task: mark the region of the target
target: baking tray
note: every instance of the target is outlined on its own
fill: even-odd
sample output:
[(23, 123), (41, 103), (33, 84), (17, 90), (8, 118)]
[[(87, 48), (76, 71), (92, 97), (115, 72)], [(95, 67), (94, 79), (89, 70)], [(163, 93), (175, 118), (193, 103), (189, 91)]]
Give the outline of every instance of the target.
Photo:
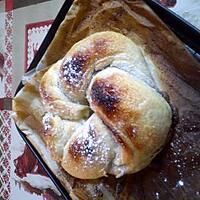
[(162, 20), (164, 23), (168, 25), (168, 26), (178, 37), (180, 39), (188, 46), (193, 50), (193, 53), (197, 53), (200, 54), (200, 30), (199, 30), (194, 26), (172, 11), (163, 6), (154, 0), (144, 0), (152, 9)]
[[(199, 58), (200, 50), (199, 42), (200, 38), (200, 31), (182, 18), (174, 13), (168, 9), (164, 7), (157, 2), (153, 0), (144, 0), (151, 8), (180, 39), (188, 46), (192, 53), (195, 57)], [(28, 69), (27, 72), (29, 72), (37, 67), (37, 66), (44, 55), (56, 32), (59, 26), (64, 19), (66, 14), (70, 8), (74, 0), (66, 0), (61, 8), (52, 25), (35, 56)], [(20, 135), (25, 142), (33, 153), (44, 169), (61, 194), (65, 200), (71, 200), (71, 199), (68, 193), (61, 183), (47, 165), (38, 152), (26, 136), (16, 125), (16, 127)], [(21, 81), (16, 91), (15, 95), (23, 88), (23, 84)]]

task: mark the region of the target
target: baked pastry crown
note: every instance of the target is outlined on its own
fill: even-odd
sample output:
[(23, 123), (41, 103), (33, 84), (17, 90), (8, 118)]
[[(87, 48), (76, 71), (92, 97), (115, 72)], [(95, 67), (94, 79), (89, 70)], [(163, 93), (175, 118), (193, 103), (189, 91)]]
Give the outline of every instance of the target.
[(127, 37), (121, 34), (110, 31), (106, 31), (93, 34), (77, 43), (71, 48), (63, 59), (52, 65), (42, 78), (40, 84), (40, 94), (46, 113), (43, 117), (44, 134), (47, 139), (46, 142), (52, 152), (54, 159), (60, 162), (63, 168), (71, 175), (82, 179), (95, 179), (110, 174), (114, 175), (118, 178), (126, 174), (134, 173), (146, 167), (162, 148), (165, 143), (171, 124), (172, 113), (169, 105), (159, 92), (151, 74), (152, 72), (148, 67), (142, 54), (139, 47)]

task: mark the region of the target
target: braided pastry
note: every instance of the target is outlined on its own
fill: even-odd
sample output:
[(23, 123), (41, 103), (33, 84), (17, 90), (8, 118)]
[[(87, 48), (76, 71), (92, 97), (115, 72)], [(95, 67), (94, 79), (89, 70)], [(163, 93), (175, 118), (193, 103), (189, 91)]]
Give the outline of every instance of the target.
[(108, 31), (93, 34), (77, 43), (70, 49), (64, 58), (51, 66), (49, 70), (45, 73), (40, 83), (40, 93), (44, 107), (51, 114), (49, 118), (43, 120), (46, 130), (45, 135), (48, 135), (48, 145), (52, 151), (55, 159), (60, 162), (63, 168), (71, 175), (82, 179), (95, 179), (110, 174), (114, 175), (118, 178), (126, 174), (134, 173), (146, 167), (162, 148), (167, 137), (171, 124), (172, 111), (169, 105), (159, 92), (145, 61), (139, 47), (128, 38), (118, 33)]

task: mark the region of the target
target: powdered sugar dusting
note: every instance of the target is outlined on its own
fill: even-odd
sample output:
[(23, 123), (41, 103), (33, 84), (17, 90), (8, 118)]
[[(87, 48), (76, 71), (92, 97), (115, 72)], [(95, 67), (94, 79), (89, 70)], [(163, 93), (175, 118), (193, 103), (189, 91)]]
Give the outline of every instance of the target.
[(179, 187), (184, 186), (184, 182), (181, 180), (178, 181), (176, 186), (178, 187), (179, 185)]
[(95, 128), (90, 125), (87, 131), (83, 131), (81, 136), (77, 138), (76, 139), (70, 147), (70, 154), (73, 155), (74, 159), (82, 159), (84, 162), (84, 167), (87, 168), (87, 167), (97, 163), (100, 164), (104, 164), (108, 162), (108, 153), (110, 150), (110, 148), (106, 146), (106, 144), (104, 141), (104, 136), (97, 135)]
[(43, 116), (42, 122), (44, 127), (45, 133), (50, 129), (52, 128), (51, 123), (50, 124), (52, 117), (53, 119), (53, 114), (48, 112), (44, 114), (46, 115)]
[(157, 192), (154, 194), (156, 195), (156, 199), (161, 199), (159, 197), (159, 193)]
[(61, 74), (65, 82), (76, 87), (80, 85), (81, 84), (81, 80), (84, 72), (83, 71), (84, 66), (86, 61), (87, 61), (88, 57), (87, 55), (78, 54), (78, 55), (71, 57), (69, 57), (65, 58), (61, 68)]
[(194, 176), (195, 171), (200, 169), (199, 168), (199, 157), (200, 153), (198, 143), (197, 141), (199, 141), (198, 132), (200, 129), (197, 116), (194, 117), (193, 115), (185, 114), (184, 117), (180, 118), (180, 122), (176, 128), (177, 135), (174, 136), (173, 140), (170, 144), (170, 147), (173, 152), (173, 157), (174, 157), (173, 161), (177, 169), (178, 175), (179, 173), (180, 178), (183, 178), (183, 176), (188, 170), (190, 167), (191, 173), (190, 171), (191, 176)]

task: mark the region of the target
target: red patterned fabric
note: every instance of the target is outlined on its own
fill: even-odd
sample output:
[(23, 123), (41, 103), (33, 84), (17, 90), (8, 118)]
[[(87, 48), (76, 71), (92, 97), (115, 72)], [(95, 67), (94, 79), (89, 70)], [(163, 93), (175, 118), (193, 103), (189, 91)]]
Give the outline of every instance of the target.
[[(11, 112), (5, 110), (1, 111), (5, 106), (5, 102), (6, 104), (5, 99), (1, 99), (0, 104), (0, 199), (8, 200), (10, 197), (11, 189), (10, 182), (11, 168), (10, 164), (11, 156), (10, 148), (11, 142)], [(4, 53), (1, 53), (0, 57), (1, 71), (5, 81), (3, 82), (4, 92), (3, 97), (7, 97), (12, 98), (12, 66), (13, 68), (12, 61), (12, 54), (13, 46), (12, 42), (13, 28), (13, 19), (12, 4), (13, 0), (6, 0), (5, 3), (5, 36)]]
[(10, 182), (10, 164), (11, 154), (10, 150), (11, 140), (11, 136), (10, 132), (11, 128), (10, 119), (10, 112), (8, 111), (0, 111), (0, 119), (2, 123), (2, 124), (0, 127), (0, 153), (1, 151), (0, 158), (0, 197), (1, 197), (6, 200), (9, 199), (10, 193), (11, 193)]
[(6, 82), (4, 88), (6, 96), (7, 97), (12, 97), (12, 69), (13, 65), (12, 56), (13, 45), (12, 41), (13, 35), (13, 12), (11, 11), (7, 12), (6, 11), (5, 26), (5, 31), (6, 29), (5, 38), (5, 62), (4, 66), (5, 72), (5, 78)]

